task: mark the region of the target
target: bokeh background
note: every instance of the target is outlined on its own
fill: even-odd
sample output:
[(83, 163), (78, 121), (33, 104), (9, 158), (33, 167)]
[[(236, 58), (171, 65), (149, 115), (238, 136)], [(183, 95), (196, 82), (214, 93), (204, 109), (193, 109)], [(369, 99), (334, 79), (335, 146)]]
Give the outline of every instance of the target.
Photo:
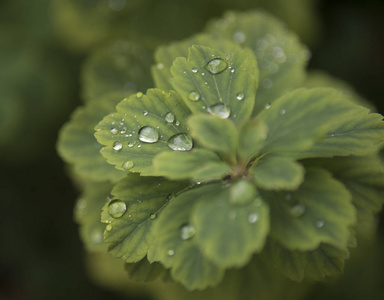
[[(68, 120), (71, 113), (81, 102), (81, 67), (87, 56), (100, 46), (116, 38), (125, 38), (144, 43), (151, 49), (162, 43), (186, 37), (201, 30), (210, 18), (219, 17), (228, 9), (245, 10), (251, 8), (262, 8), (283, 19), (310, 47), (312, 54), (309, 68), (323, 70), (351, 84), (359, 94), (376, 105), (379, 112), (384, 113), (383, 88), (384, 70), (384, 2), (377, 0), (362, 1), (344, 0), (273, 0), (248, 1), (212, 0), (183, 1), (171, 0), (158, 1), (146, 0), (0, 0), (0, 290), (0, 300), (39, 299), (145, 299), (116, 293), (94, 282), (87, 274), (84, 250), (78, 234), (78, 227), (73, 220), (73, 208), (78, 192), (69, 179), (65, 165), (57, 155), (55, 147), (59, 129)], [(378, 217), (379, 229), (377, 240), (360, 260), (352, 266), (347, 265), (346, 274), (341, 280), (328, 285), (319, 284), (307, 299), (384, 299), (384, 214)]]

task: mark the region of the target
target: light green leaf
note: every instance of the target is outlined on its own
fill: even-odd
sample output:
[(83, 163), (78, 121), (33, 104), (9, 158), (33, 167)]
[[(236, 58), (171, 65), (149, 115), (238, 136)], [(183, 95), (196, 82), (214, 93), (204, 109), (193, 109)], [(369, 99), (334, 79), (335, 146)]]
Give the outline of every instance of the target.
[(305, 278), (309, 278), (315, 280), (322, 280), (338, 276), (343, 272), (345, 261), (349, 256), (349, 251), (345, 249), (341, 250), (330, 245), (324, 244), (320, 244), (318, 249), (310, 251), (306, 251), (290, 250), (285, 248), (280, 244), (272, 239), (267, 242), (262, 254), (262, 257), (265, 263), (272, 265), (280, 272), (284, 275), (295, 281), (301, 282)]
[(105, 115), (113, 111), (116, 104), (122, 99), (117, 95), (110, 95), (97, 101), (89, 102), (84, 106), (79, 108), (73, 113), (69, 122), (64, 125), (60, 132), (57, 144), (57, 149), (61, 157), (67, 162), (74, 165), (75, 172), (87, 179), (95, 181), (104, 181), (108, 180), (113, 182), (117, 182), (125, 176), (125, 172), (116, 169), (106, 162), (105, 158), (100, 154), (101, 146), (96, 140), (94, 136), (94, 127)]
[(108, 243), (108, 252), (117, 257), (123, 258), (125, 262), (133, 263), (142, 260), (147, 254), (148, 249), (153, 239), (153, 235), (151, 231), (152, 225), (157, 221), (157, 217), (168, 203), (170, 195), (182, 189), (188, 185), (184, 182), (171, 182), (162, 178), (142, 177), (136, 174), (130, 174), (113, 188), (112, 193), (116, 198), (104, 204), (101, 220), (107, 224), (104, 236), (105, 243)]
[(193, 212), (192, 221), (196, 228), (196, 241), (200, 246), (205, 255), (217, 265), (225, 268), (234, 266), (239, 267), (244, 265), (250, 260), (253, 253), (261, 251), (263, 247), (269, 228), (269, 212), (268, 208), (255, 190), (248, 188), (253, 185), (244, 180), (240, 180), (229, 188), (223, 189), (219, 188), (214, 195), (207, 195), (200, 198)]
[(178, 95), (174, 92), (168, 94), (157, 89), (149, 89), (146, 96), (139, 93), (128, 98), (119, 103), (116, 108), (117, 112), (111, 114), (105, 117), (97, 126), (95, 135), (99, 143), (105, 146), (101, 151), (102, 155), (107, 159), (108, 163), (115, 165), (118, 170), (128, 170), (132, 172), (140, 172), (151, 167), (153, 158), (158, 154), (165, 151), (180, 150), (190, 150), (194, 144), (189, 136), (185, 121), (190, 112)]
[(258, 80), (258, 72), (256, 60), (252, 52), (248, 49), (244, 50), (240, 49), (235, 52), (225, 52), (206, 47), (198, 46), (192, 46), (189, 50), (188, 59), (180, 57), (175, 60), (171, 69), (171, 72), (174, 77), (171, 82), (174, 88), (182, 97), (193, 113), (203, 112), (218, 116), (223, 119), (228, 118), (232, 119), (236, 125), (247, 121), (251, 114), (254, 102)]
[(358, 107), (345, 98), (342, 94), (333, 89), (319, 88), (309, 89), (309, 90), (301, 88), (288, 93), (277, 100), (267, 109), (263, 111), (258, 115), (258, 119), (265, 123), (268, 128), (268, 134), (266, 138), (264, 147), (261, 150), (262, 153), (271, 153), (298, 158), (306, 157), (307, 153), (304, 151), (310, 151), (315, 143), (325, 136), (328, 131), (333, 127), (336, 122), (348, 120), (351, 113), (355, 112)]
[(296, 34), (287, 30), (281, 22), (267, 13), (255, 11), (240, 13), (228, 12), (223, 19), (218, 20), (209, 24), (207, 30), (213, 37), (232, 39), (236, 42), (245, 47), (250, 47), (255, 54), (258, 62), (258, 67), (260, 71), (259, 87), (257, 91), (256, 100), (253, 110), (253, 115), (257, 115), (266, 105), (271, 103), (290, 89), (298, 87), (305, 80), (305, 71), (309, 53), (305, 46), (300, 43)]
[(169, 91), (174, 89), (170, 82), (172, 75), (170, 70), (174, 60), (178, 57), (188, 57), (188, 50), (191, 46), (196, 45), (204, 46), (216, 49), (220, 49), (228, 54), (236, 51), (240, 49), (240, 47), (231, 41), (223, 39), (217, 39), (207, 34), (198, 34), (182, 41), (172, 43), (169, 45), (158, 47), (154, 55), (155, 57), (156, 65), (151, 67), (152, 74), (156, 87), (166, 91)]
[(305, 179), (303, 183), (297, 191), (291, 193), (283, 192), (269, 192), (263, 191), (262, 196), (270, 207), (271, 225), (270, 236), (288, 249), (304, 251), (316, 249), (322, 243), (326, 243), (340, 249), (345, 249), (348, 245), (350, 234), (349, 228), (355, 224), (356, 220), (356, 211), (351, 202), (351, 196), (347, 189), (338, 181), (332, 178), (330, 173), (321, 169), (307, 169)]
[(224, 274), (224, 270), (216, 265), (204, 256), (199, 246), (196, 242), (194, 225), (191, 221), (191, 215), (194, 206), (198, 199), (202, 197), (206, 198), (216, 193), (222, 184), (219, 183), (202, 186), (183, 193), (173, 199), (164, 211), (163, 211), (155, 225), (153, 233), (156, 237), (155, 241), (148, 254), (149, 261), (159, 261), (166, 267), (171, 269), (171, 273), (174, 280), (183, 284), (189, 290), (202, 289), (216, 285), (220, 282)]
[(152, 281), (158, 278), (167, 278), (169, 271), (164, 268), (161, 264), (156, 262), (150, 264), (147, 259), (143, 258), (141, 261), (134, 263), (125, 263), (125, 270), (127, 271), (129, 278), (136, 281), (145, 282)]
[(191, 116), (188, 120), (188, 124), (190, 128), (192, 137), (194, 138), (204, 147), (222, 154), (226, 158), (232, 159), (236, 155), (237, 137), (237, 130), (232, 121), (230, 120), (226, 120), (213, 116), (199, 114)]
[(175, 180), (192, 178), (196, 181), (200, 181), (220, 179), (229, 174), (231, 170), (230, 166), (223, 162), (216, 153), (203, 149), (196, 149), (189, 152), (165, 152), (158, 155), (154, 158), (153, 165), (153, 173), (157, 176), (163, 176)]
[(239, 136), (238, 147), (237, 149), (239, 158), (243, 160), (246, 164), (251, 160), (259, 153), (260, 149), (264, 146), (265, 140), (267, 136), (268, 130), (267, 126), (262, 122), (256, 119), (252, 119), (244, 125), (239, 131)]
[(74, 214), (76, 222), (80, 225), (80, 235), (86, 249), (91, 252), (106, 252), (107, 245), (104, 243), (103, 232), (104, 234), (105, 225), (101, 223), (100, 216), (103, 206), (109, 196), (113, 186), (110, 182), (84, 182), (83, 191), (76, 203)]
[(274, 157), (267, 156), (262, 158), (253, 165), (250, 170), (254, 180), (255, 184), (261, 188), (269, 190), (295, 190), (302, 182), (304, 178), (304, 168), (300, 164), (289, 158), (281, 157)]
[(150, 67), (152, 63), (152, 53), (144, 46), (125, 40), (120, 40), (94, 52), (86, 62), (82, 71), (83, 96), (86, 101), (93, 101), (106, 96), (112, 93), (119, 95), (122, 99), (133, 93), (140, 91), (144, 92), (149, 88), (153, 87), (150, 71)]

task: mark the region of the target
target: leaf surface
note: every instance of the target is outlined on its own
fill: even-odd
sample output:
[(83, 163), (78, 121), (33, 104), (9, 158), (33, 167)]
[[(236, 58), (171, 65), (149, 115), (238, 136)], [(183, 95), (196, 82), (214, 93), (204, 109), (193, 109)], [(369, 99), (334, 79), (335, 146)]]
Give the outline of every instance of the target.
[(263, 146), (264, 146), (268, 131), (268, 127), (264, 123), (256, 119), (252, 119), (244, 125), (239, 131), (239, 138), (238, 145), (237, 149), (238, 155), (243, 161), (248, 162), (254, 158), (259, 153)]
[(127, 271), (129, 278), (136, 281), (145, 282), (152, 281), (159, 278), (166, 278), (168, 275), (168, 271), (159, 263), (153, 262), (155, 263), (149, 263), (147, 259), (143, 258), (141, 261), (134, 263), (125, 263), (125, 270)]

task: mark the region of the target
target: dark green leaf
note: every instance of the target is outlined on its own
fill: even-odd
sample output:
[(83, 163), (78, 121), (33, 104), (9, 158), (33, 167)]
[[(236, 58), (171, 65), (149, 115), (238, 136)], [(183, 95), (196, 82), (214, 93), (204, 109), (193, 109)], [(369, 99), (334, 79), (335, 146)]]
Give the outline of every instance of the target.
[(160, 277), (168, 277), (168, 271), (159, 263), (153, 262), (155, 263), (149, 263), (147, 259), (143, 258), (141, 261), (134, 263), (125, 263), (125, 269), (127, 272), (130, 279), (137, 281), (145, 282), (152, 281)]
[(188, 59), (180, 57), (175, 60), (171, 69), (171, 72), (174, 77), (171, 82), (176, 91), (182, 96), (186, 103), (193, 113), (202, 112), (208, 112), (221, 118), (231, 118), (235, 124), (238, 124), (247, 121), (251, 114), (254, 102), (258, 80), (258, 72), (256, 60), (252, 52), (248, 49), (227, 53), (222, 51), (200, 46), (192, 46), (189, 50)]
[(149, 89), (146, 96), (138, 93), (119, 103), (116, 108), (117, 112), (111, 114), (105, 117), (97, 126), (95, 135), (99, 143), (105, 146), (101, 151), (102, 155), (106, 158), (109, 163), (115, 165), (117, 169), (124, 170), (128, 170), (132, 172), (140, 172), (151, 167), (153, 158), (158, 154), (165, 151), (180, 150), (190, 150), (194, 144), (187, 133), (188, 131), (185, 122), (190, 112), (178, 95), (173, 92), (167, 94), (157, 89)]

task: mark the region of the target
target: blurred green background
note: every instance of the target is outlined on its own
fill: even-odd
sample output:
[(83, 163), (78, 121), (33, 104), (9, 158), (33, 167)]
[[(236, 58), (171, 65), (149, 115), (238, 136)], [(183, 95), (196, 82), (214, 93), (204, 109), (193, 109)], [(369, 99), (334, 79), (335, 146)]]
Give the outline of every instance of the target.
[[(97, 47), (117, 38), (124, 38), (145, 44), (150, 49), (155, 49), (157, 45), (186, 37), (201, 30), (209, 19), (221, 16), (227, 9), (244, 10), (251, 8), (262, 8), (283, 19), (310, 47), (312, 55), (309, 67), (323, 70), (350, 83), (361, 95), (375, 104), (379, 112), (384, 113), (384, 103), (381, 99), (384, 74), (384, 5), (382, 1), (322, 0), (317, 1), (295, 0), (253, 0), (206, 0), (188, 1), (166, 0), (162, 1), (142, 0), (0, 0), (0, 211), (2, 215), (0, 219), (0, 300), (31, 299), (141, 299), (115, 293), (92, 282), (86, 274), (85, 255), (73, 217), (73, 206), (78, 193), (68, 178), (66, 166), (57, 155), (55, 147), (58, 130), (69, 118), (70, 114), (81, 102), (81, 66), (87, 56)], [(379, 222), (378, 240), (352, 265), (347, 264), (346, 274), (341, 280), (329, 285), (318, 285), (308, 299), (384, 299), (384, 216), (382, 212)]]

